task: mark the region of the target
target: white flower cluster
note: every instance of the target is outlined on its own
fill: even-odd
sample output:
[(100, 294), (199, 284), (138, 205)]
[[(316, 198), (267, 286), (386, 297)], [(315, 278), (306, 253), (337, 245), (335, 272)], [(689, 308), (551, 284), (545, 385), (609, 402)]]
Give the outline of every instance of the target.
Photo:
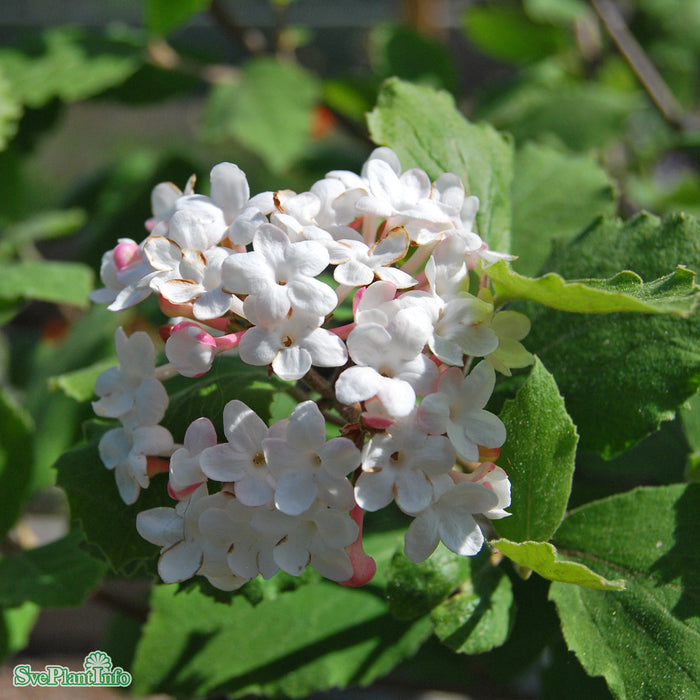
[[(116, 334), (120, 367), (108, 370), (96, 382), (96, 414), (120, 419), (124, 426), (103, 435), (99, 452), (107, 468), (114, 468), (122, 500), (132, 504), (157, 470), (169, 470), (169, 491), (177, 505), (140, 512), (136, 525), (142, 537), (162, 547), (158, 572), (167, 583), (202, 575), (219, 588), (232, 590), (258, 575), (270, 577), (280, 569), (297, 576), (309, 564), (327, 578), (353, 586), (367, 582), (375, 567), (362, 549), (362, 515), (393, 503), (413, 519), (405, 536), (405, 552), (414, 562), (428, 558), (440, 541), (459, 554), (474, 555), (485, 541), (475, 516), (506, 517), (511, 487), (504, 471), (492, 463), (507, 435), (501, 420), (484, 408), (493, 392), (496, 370), (506, 374), (533, 361), (519, 341), (529, 332), (528, 318), (513, 311), (496, 311), (483, 268), (506, 256), (490, 250), (473, 229), (479, 203), (453, 174), (442, 174), (434, 183), (422, 169), (402, 171), (395, 152), (378, 147), (358, 174), (333, 170), (304, 193), (267, 192), (251, 197), (245, 174), (234, 164), (222, 163), (212, 169), (210, 197), (194, 194), (192, 179), (183, 192), (165, 182), (154, 188), (147, 237), (140, 243), (124, 238), (102, 258), (103, 287), (92, 298), (119, 312), (156, 293), (163, 311), (176, 321), (165, 327), (167, 365), (155, 369), (155, 350), (146, 333)], [(223, 409), (223, 444), (209, 418), (192, 422), (179, 446), (159, 423), (165, 412), (168, 397), (159, 379), (175, 372), (191, 378), (205, 374), (220, 352), (237, 353), (242, 361), (271, 371), (323, 400), (324, 414), (313, 400), (301, 400), (290, 417), (268, 426), (252, 409), (233, 397)], [(333, 314), (352, 295), (352, 322), (338, 327)], [(341, 425), (341, 436), (326, 440), (326, 419)]]

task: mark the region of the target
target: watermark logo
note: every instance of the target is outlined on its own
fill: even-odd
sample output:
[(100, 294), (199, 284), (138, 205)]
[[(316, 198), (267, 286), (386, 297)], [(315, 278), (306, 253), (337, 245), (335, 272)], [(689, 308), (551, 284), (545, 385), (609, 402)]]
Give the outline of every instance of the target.
[(120, 667), (113, 667), (112, 661), (109, 655), (102, 651), (97, 650), (89, 653), (85, 658), (83, 665), (84, 671), (72, 671), (66, 667), (59, 665), (47, 665), (42, 671), (33, 671), (29, 664), (21, 664), (14, 667), (13, 674), (13, 686), (18, 687), (93, 687), (97, 686), (126, 687), (132, 683), (132, 675)]

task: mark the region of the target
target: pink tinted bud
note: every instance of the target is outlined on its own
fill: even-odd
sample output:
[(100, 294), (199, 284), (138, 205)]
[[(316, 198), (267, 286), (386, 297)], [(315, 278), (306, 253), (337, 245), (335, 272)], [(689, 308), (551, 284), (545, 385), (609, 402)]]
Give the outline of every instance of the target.
[(186, 321), (177, 324), (173, 327), (165, 346), (165, 352), (168, 359), (177, 369), (179, 374), (189, 377), (197, 377), (206, 373), (210, 368), (217, 351), (216, 340), (195, 323)]
[(246, 331), (241, 331), (214, 338), (218, 352), (222, 352), (236, 348), (239, 344), (241, 339)]
[(194, 483), (180, 490), (176, 490), (172, 488), (170, 482), (168, 482), (168, 492), (171, 497), (176, 500), (183, 500), (186, 498), (205, 482)]
[(492, 448), (485, 447), (483, 446), (479, 446), (479, 455), (480, 461), (487, 462), (491, 462), (495, 461), (499, 458), (501, 449), (500, 447)]
[(366, 554), (363, 549), (362, 539), (364, 510), (359, 506), (355, 506), (349, 513), (351, 517), (357, 524), (359, 528), (358, 536), (355, 542), (349, 546), (345, 550), (350, 558), (353, 568), (353, 576), (349, 579), (339, 583), (347, 587), (358, 587), (364, 585), (372, 580), (376, 572), (376, 564), (373, 558)]
[(164, 473), (169, 471), (170, 464), (169, 460), (154, 456), (147, 456), (146, 467), (147, 476), (151, 478), (159, 473)]
[(328, 329), (343, 340), (346, 340), (350, 333), (354, 328), (356, 324), (354, 323), (351, 323), (335, 328)]
[[(183, 316), (193, 318), (193, 303), (191, 302), (180, 304), (171, 303), (163, 296), (159, 294), (159, 305), (160, 309), (166, 316), (173, 317)], [(217, 330), (225, 331), (229, 325), (225, 318), (218, 318), (216, 319), (211, 319), (201, 322), (206, 325)]]
[(141, 257), (138, 246), (134, 243), (125, 241), (118, 244), (115, 248), (113, 253), (114, 261), (118, 271), (121, 271), (133, 262), (140, 260)]

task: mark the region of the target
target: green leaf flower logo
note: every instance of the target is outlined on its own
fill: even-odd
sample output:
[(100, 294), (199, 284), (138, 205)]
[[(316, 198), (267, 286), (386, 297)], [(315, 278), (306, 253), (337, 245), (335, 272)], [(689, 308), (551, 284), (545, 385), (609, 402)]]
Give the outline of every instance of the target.
[(86, 656), (84, 662), (84, 669), (87, 671), (93, 669), (99, 668), (104, 670), (111, 671), (112, 667), (112, 661), (109, 655), (102, 651), (93, 651)]

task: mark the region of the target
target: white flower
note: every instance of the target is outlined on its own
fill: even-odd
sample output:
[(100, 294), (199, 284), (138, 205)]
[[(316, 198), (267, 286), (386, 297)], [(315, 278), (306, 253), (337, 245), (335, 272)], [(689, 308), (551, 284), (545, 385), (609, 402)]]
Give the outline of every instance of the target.
[(208, 372), (217, 353), (216, 340), (195, 323), (185, 321), (175, 325), (172, 329), (169, 337), (165, 344), (165, 352), (168, 359), (176, 368), (180, 375), (190, 377), (198, 377)]
[(456, 453), (449, 440), (441, 436), (429, 436), (416, 425), (414, 415), (397, 421), (383, 434), (374, 435), (365, 447), (362, 459), (362, 473), (356, 482), (355, 495), (358, 504), (367, 511), (375, 511), (384, 507), (394, 500), (402, 511), (412, 515), (422, 511), (431, 504), (433, 496), (432, 478), (449, 472), (454, 464)]
[(407, 416), (415, 405), (416, 394), (423, 395), (431, 390), (438, 373), (437, 367), (421, 352), (432, 332), (432, 323), (421, 308), (405, 308), (399, 310), (385, 328), (378, 323), (370, 322), (356, 326), (347, 339), (348, 351), (356, 366), (348, 368), (340, 376), (336, 384), (336, 396), (343, 403), (350, 404), (376, 397), (380, 400), (389, 414), (395, 417)]
[(326, 441), (325, 420), (314, 401), (305, 401), (295, 408), (288, 422), (284, 439), (270, 437), (264, 441), (264, 448), (271, 471), (276, 475), (275, 504), (278, 509), (289, 515), (298, 515), (310, 508), (318, 496), (328, 505), (341, 510), (350, 510), (354, 505), (352, 486), (346, 476), (360, 465), (361, 453), (350, 439), (339, 437)]
[(506, 428), (498, 417), (483, 409), (492, 394), (495, 383), (495, 373), (490, 363), (481, 361), (465, 379), (459, 368), (451, 368), (444, 372), (440, 379), (437, 392), (430, 394), (424, 398), (418, 410), (418, 423), (428, 432), (434, 434), (446, 433), (460, 456), (466, 460), (479, 461), (479, 445), (490, 447), (499, 447), (504, 443), (506, 436)]
[(397, 268), (391, 267), (392, 264), (406, 255), (409, 245), (408, 235), (403, 227), (389, 231), (389, 234), (370, 247), (361, 240), (343, 240), (333, 243), (326, 243), (330, 256), (331, 263), (337, 265), (334, 272), (334, 278), (341, 284), (351, 286), (366, 286), (372, 283), (376, 277), (392, 283), (398, 288), (406, 288), (418, 283), (413, 277)]
[(361, 212), (368, 213), (386, 219), (386, 227), (390, 229), (400, 226), (406, 227), (413, 240), (422, 240), (421, 233), (426, 229), (434, 231), (444, 230), (450, 223), (449, 211), (437, 201), (431, 198), (432, 190), (430, 179), (424, 171), (416, 168), (408, 170), (399, 175), (391, 164), (379, 158), (373, 158), (367, 162), (365, 171), (368, 184), (369, 194), (358, 199), (354, 205)]
[(481, 484), (467, 481), (453, 486), (451, 482), (443, 486), (442, 493), (438, 492), (436, 501), (414, 519), (405, 535), (405, 555), (414, 562), (421, 562), (429, 557), (441, 541), (454, 553), (464, 556), (471, 556), (477, 554), (483, 545), (484, 537), (473, 515), (485, 513), (497, 506), (498, 498), (494, 491)]
[(227, 549), (218, 538), (207, 538), (200, 528), (200, 519), (207, 510), (225, 508), (229, 495), (223, 492), (208, 496), (205, 485), (201, 485), (188, 499), (179, 502), (175, 508), (160, 507), (138, 513), (136, 524), (139, 534), (148, 541), (162, 547), (158, 565), (159, 575), (166, 584), (185, 581), (198, 573), (204, 576), (215, 586), (223, 590), (234, 590), (246, 583), (248, 579), (234, 574), (227, 565)]
[(475, 483), (480, 484), (492, 490), (498, 499), (496, 504), (490, 509), (481, 513), (486, 517), (490, 519), (500, 519), (512, 515), (505, 510), (511, 503), (511, 485), (506, 472), (501, 468), (490, 462), (485, 462), (480, 465), (478, 469), (466, 478)]
[(208, 477), (218, 481), (235, 483), (235, 495), (242, 504), (249, 506), (261, 506), (271, 501), (274, 494), (274, 479), (267, 464), (263, 449), (263, 441), (268, 435), (268, 428), (259, 416), (240, 400), (232, 400), (225, 405), (223, 413), (224, 434), (229, 442), (204, 449), (200, 456), (201, 471)]
[(277, 540), (264, 535), (253, 529), (251, 523), (253, 515), (257, 509), (243, 505), (236, 498), (228, 498), (223, 508), (210, 508), (203, 512), (199, 519), (199, 528), (207, 539), (220, 543), (221, 547), (227, 552), (226, 561), (231, 572), (244, 579), (251, 579), (260, 574), (267, 580), (279, 571), (279, 567), (275, 562), (273, 556), (273, 547), (277, 544)]
[(139, 427), (134, 429), (119, 428), (108, 431), (101, 437), (98, 447), (100, 457), (106, 468), (115, 471), (116, 484), (122, 499), (128, 506), (137, 500), (141, 488), (147, 488), (150, 482), (147, 471), (147, 456), (169, 456), (173, 450), (173, 438), (167, 429), (159, 425)]
[(194, 486), (198, 486), (205, 482), (207, 478), (200, 468), (199, 458), (202, 451), (217, 444), (217, 437), (215, 428), (208, 418), (202, 417), (192, 422), (185, 433), (184, 446), (176, 450), (170, 458), (169, 477), (169, 490), (173, 496), (180, 498)]
[(155, 347), (146, 332), (137, 331), (128, 338), (121, 327), (115, 331), (115, 340), (116, 350), (120, 365), (106, 370), (96, 379), (95, 392), (100, 398), (92, 404), (94, 412), (101, 417), (118, 418), (132, 427), (139, 425), (155, 425), (162, 419), (168, 404), (168, 396), (161, 382), (155, 379)]
[(90, 294), (90, 298), (94, 303), (108, 304), (108, 310), (115, 312), (122, 311), (142, 301), (151, 294), (150, 282), (159, 272), (152, 267), (144, 256), (141, 247), (132, 240), (120, 238), (117, 245), (113, 250), (105, 252), (102, 257), (100, 275), (104, 288), (94, 290)]
[[(347, 360), (347, 351), (344, 343), (337, 335), (320, 327), (323, 322), (323, 317), (301, 311), (292, 311), (289, 315), (273, 325), (266, 327), (261, 325), (253, 326), (244, 333), (238, 346), (240, 357), (245, 363), (255, 366), (271, 365), (273, 370), (280, 378), (290, 381), (298, 380), (306, 374), (312, 366), (327, 367), (343, 366)], [(246, 301), (244, 308), (251, 321), (257, 321), (254, 308), (250, 308)]]
[(351, 578), (353, 574), (352, 562), (345, 549), (357, 539), (359, 528), (353, 519), (346, 513), (324, 506), (317, 501), (310, 509), (297, 516), (290, 516), (279, 511), (257, 510), (252, 519), (252, 527), (262, 534), (275, 539), (277, 543), (273, 549), (273, 557), (276, 564), (290, 575), (299, 576), (309, 564), (323, 576), (333, 581), (345, 581)]
[(283, 319), (292, 308), (314, 314), (324, 316), (335, 309), (337, 298), (332, 288), (314, 278), (328, 266), (329, 258), (324, 246), (314, 241), (301, 241), (293, 244), (283, 231), (271, 224), (265, 224), (258, 229), (253, 240), (253, 251), (231, 255), (223, 263), (222, 272), (223, 288), (230, 292), (250, 295), (246, 300), (248, 305), (254, 305), (256, 315), (262, 325), (273, 324)]

